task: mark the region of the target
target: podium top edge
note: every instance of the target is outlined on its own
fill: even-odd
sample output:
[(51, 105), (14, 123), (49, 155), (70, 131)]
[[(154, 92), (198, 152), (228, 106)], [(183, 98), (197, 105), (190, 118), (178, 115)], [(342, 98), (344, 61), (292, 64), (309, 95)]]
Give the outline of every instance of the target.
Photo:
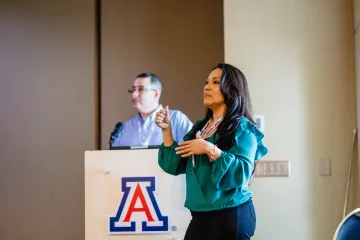
[(142, 150), (155, 149), (159, 149), (160, 147), (160, 145), (153, 145), (149, 146), (114, 146), (109, 148), (111, 149), (106, 149), (90, 150), (85, 150), (85, 152), (103, 151), (107, 151), (120, 150)]
[(160, 145), (150, 145), (148, 146), (114, 146), (110, 147), (110, 150), (133, 150), (150, 149), (159, 149), (160, 147)]

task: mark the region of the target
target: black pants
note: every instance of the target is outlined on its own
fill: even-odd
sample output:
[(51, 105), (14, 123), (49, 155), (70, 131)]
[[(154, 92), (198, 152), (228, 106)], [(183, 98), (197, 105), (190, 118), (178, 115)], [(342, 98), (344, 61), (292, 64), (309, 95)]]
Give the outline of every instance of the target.
[(184, 240), (249, 240), (254, 234), (256, 226), (256, 215), (252, 199), (249, 200), (238, 206), (221, 210), (208, 212), (191, 212), (192, 216), (192, 219), (186, 232)]

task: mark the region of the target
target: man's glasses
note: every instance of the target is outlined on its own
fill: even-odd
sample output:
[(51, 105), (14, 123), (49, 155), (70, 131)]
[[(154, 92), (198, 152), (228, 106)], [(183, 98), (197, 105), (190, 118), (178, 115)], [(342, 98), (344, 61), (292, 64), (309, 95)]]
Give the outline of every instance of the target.
[(146, 88), (141, 87), (137, 88), (133, 88), (128, 90), (128, 92), (132, 94), (133, 93), (137, 91), (139, 93), (141, 93), (149, 91), (154, 91), (157, 89), (151, 88)]

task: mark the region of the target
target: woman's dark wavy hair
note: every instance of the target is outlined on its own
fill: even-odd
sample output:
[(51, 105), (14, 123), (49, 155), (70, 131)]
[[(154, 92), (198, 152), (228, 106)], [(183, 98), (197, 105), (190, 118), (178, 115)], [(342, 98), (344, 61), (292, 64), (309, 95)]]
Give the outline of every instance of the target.
[[(221, 92), (224, 98), (224, 102), (227, 109), (223, 119), (217, 130), (219, 137), (216, 142), (218, 147), (223, 150), (228, 150), (232, 146), (235, 134), (241, 118), (243, 116), (254, 123), (252, 116), (252, 106), (246, 77), (239, 69), (229, 64), (224, 63), (220, 63), (212, 69), (214, 70), (218, 68), (222, 70), (222, 74), (221, 78), (220, 87)], [(202, 129), (207, 122), (213, 115), (212, 110), (207, 109), (205, 117), (199, 124), (194, 126), (195, 130), (192, 138), (195, 138), (196, 132)]]

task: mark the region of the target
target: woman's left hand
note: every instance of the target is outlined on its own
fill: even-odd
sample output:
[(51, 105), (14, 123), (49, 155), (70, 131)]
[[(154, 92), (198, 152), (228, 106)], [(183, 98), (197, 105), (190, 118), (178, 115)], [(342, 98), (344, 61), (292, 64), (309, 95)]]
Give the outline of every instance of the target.
[(209, 142), (208, 142), (201, 138), (199, 132), (196, 135), (196, 139), (192, 140), (186, 141), (179, 143), (179, 147), (175, 148), (176, 152), (176, 154), (181, 154), (181, 157), (187, 157), (193, 155), (206, 154), (211, 147)]

